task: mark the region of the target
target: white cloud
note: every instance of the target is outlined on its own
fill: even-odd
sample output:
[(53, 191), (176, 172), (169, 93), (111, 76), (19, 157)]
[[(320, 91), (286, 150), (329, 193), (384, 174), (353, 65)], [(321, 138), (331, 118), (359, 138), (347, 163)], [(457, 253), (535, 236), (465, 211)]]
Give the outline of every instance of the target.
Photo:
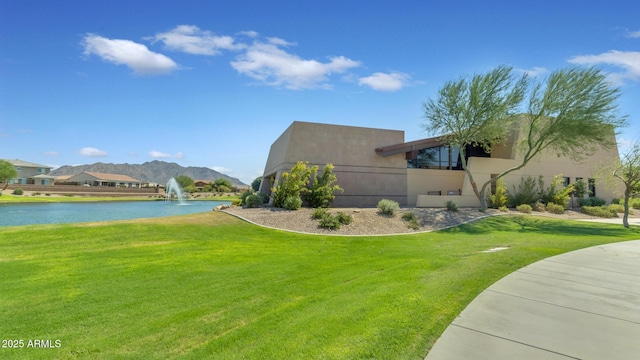
[(104, 157), (108, 156), (108, 152), (100, 150), (96, 148), (90, 147), (84, 147), (78, 151), (79, 154), (84, 156), (91, 157)]
[(623, 69), (625, 72), (611, 72), (609, 75), (609, 80), (615, 84), (621, 85), (627, 80), (636, 81), (640, 81), (640, 52), (610, 50), (608, 52), (596, 55), (586, 55), (576, 56), (568, 60), (571, 63), (582, 65), (609, 65), (614, 67)]
[(371, 88), (375, 90), (392, 92), (397, 91), (408, 85), (409, 80), (410, 82), (411, 76), (404, 73), (395, 72), (387, 73), (377, 72), (369, 76), (360, 78), (358, 82), (360, 86), (361, 85), (369, 86)]
[(155, 41), (161, 41), (169, 49), (197, 55), (216, 55), (220, 53), (220, 50), (238, 50), (244, 46), (234, 43), (234, 38), (230, 36), (215, 36), (212, 32), (200, 30), (197, 26), (187, 25), (179, 25), (170, 31), (158, 34), (152, 39)]
[(181, 152), (177, 152), (176, 154), (170, 154), (154, 150), (148, 152), (148, 154), (151, 158), (158, 159), (169, 159), (167, 158), (183, 159), (185, 155)]
[(640, 38), (640, 30), (636, 31), (630, 31), (627, 33), (627, 37), (634, 38)]
[(237, 57), (235, 61), (231, 62), (231, 66), (240, 73), (246, 75), (267, 85), (278, 87), (282, 86), (294, 90), (316, 88), (331, 88), (327, 83), (329, 74), (342, 73), (351, 68), (358, 67), (361, 63), (342, 56), (330, 57), (328, 62), (323, 63), (315, 60), (306, 60), (285, 51), (280, 47), (292, 45), (284, 40), (277, 38), (269, 38), (267, 43), (255, 42), (247, 48), (245, 52)]
[(83, 40), (84, 52), (85, 55), (95, 55), (106, 61), (119, 65), (125, 65), (132, 69), (136, 74), (145, 75), (152, 75), (169, 73), (178, 67), (174, 61), (164, 55), (150, 51), (146, 46), (129, 40), (115, 39), (110, 39), (92, 34), (87, 34)]
[(515, 70), (521, 72), (531, 77), (536, 77), (544, 74), (549, 73), (549, 70), (545, 68), (541, 67), (534, 67), (530, 69), (517, 69)]
[(225, 174), (229, 174), (233, 172), (232, 170), (221, 166), (215, 166), (211, 167), (212, 170)]

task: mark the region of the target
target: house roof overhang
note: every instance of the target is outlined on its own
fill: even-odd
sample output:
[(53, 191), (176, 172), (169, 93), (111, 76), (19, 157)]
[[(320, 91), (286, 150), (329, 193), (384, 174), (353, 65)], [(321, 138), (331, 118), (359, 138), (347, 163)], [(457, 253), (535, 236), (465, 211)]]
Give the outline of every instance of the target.
[(435, 147), (443, 145), (443, 137), (439, 136), (441, 137), (436, 137), (407, 142), (376, 148), (375, 151), (378, 155), (385, 157), (402, 153), (406, 153), (423, 149)]

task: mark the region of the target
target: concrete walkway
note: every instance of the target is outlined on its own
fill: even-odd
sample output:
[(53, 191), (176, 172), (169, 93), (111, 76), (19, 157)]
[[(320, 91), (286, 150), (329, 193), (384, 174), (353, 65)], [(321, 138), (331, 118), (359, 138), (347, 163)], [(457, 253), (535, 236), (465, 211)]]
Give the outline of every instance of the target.
[(517, 271), (496, 282), (471, 302), (446, 330), (427, 356), (426, 360), (458, 359), (640, 359), (640, 240), (598, 246), (567, 253), (540, 261)]

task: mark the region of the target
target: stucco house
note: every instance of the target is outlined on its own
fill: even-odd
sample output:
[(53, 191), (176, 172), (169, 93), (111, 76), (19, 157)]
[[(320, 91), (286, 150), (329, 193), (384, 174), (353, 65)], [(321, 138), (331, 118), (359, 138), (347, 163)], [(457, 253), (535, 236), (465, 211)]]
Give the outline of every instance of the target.
[(15, 179), (10, 179), (8, 184), (20, 184), (43, 185), (53, 185), (55, 177), (49, 175), (51, 168), (50, 166), (43, 165), (17, 159), (5, 159), (16, 168), (18, 175)]
[(117, 187), (140, 188), (142, 182), (129, 176), (116, 174), (111, 174), (92, 172), (82, 172), (82, 173), (74, 175), (64, 181), (69, 184), (79, 185), (100, 186)]
[[(271, 185), (299, 161), (308, 161), (310, 165), (318, 165), (320, 173), (326, 163), (332, 163), (340, 186), (344, 189), (344, 193), (336, 193), (335, 206), (375, 206), (379, 200), (384, 198), (394, 200), (405, 206), (430, 207), (443, 207), (448, 200), (452, 200), (460, 206), (479, 206), (479, 202), (472, 189), (466, 173), (461, 166), (458, 149), (444, 145), (438, 137), (408, 142), (404, 142), (404, 131), (294, 121), (271, 146), (264, 172), (260, 191), (269, 193)], [(608, 201), (621, 196), (622, 189), (618, 186), (605, 186), (604, 181), (597, 177), (597, 169), (605, 163), (619, 158), (617, 146), (607, 149), (601, 148), (582, 162), (548, 152), (540, 155), (523, 168), (506, 176), (504, 180), (509, 191), (520, 184), (522, 178), (542, 176), (548, 187), (554, 176), (562, 174), (566, 185), (581, 179), (588, 183), (592, 194)], [(509, 134), (504, 145), (494, 145), (490, 154), (479, 148), (467, 148), (468, 165), (476, 183), (482, 184), (494, 175), (520, 163), (521, 156), (516, 145), (521, 134), (515, 130)], [(611, 136), (615, 143), (615, 136), (612, 129)]]

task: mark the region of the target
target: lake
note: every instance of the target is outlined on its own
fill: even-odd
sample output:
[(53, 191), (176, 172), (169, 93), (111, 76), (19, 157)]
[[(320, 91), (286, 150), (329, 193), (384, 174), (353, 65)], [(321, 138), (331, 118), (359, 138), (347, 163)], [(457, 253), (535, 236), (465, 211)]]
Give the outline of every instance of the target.
[(161, 217), (190, 214), (211, 211), (216, 206), (222, 204), (230, 204), (230, 201), (187, 201), (183, 206), (176, 202), (166, 203), (162, 201), (115, 201), (113, 202), (82, 202), (60, 203), (35, 203), (13, 204), (0, 204), (0, 226), (14, 226), (36, 224), (48, 224), (103, 221)]

